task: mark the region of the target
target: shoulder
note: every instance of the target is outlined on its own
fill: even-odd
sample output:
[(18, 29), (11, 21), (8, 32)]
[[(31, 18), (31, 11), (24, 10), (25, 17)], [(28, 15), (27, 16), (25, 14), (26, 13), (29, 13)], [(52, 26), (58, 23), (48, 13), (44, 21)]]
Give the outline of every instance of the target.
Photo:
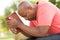
[(39, 5), (43, 6), (46, 5), (54, 5), (50, 2), (39, 2), (38, 6)]
[(50, 2), (39, 2), (38, 7), (49, 7), (56, 8), (56, 6)]
[(37, 4), (38, 8), (46, 9), (50, 9), (55, 11), (59, 9), (55, 6), (55, 5), (50, 2), (39, 2), (38, 6)]

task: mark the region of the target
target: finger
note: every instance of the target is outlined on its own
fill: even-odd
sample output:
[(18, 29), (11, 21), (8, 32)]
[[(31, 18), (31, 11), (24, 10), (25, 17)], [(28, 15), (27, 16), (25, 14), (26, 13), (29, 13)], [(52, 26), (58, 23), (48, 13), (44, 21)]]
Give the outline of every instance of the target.
[(7, 23), (8, 27), (13, 27), (13, 24), (9, 23), (8, 24)]
[(12, 17), (9, 17), (9, 19), (12, 19)]
[(8, 23), (10, 23), (10, 20), (5, 21)]
[(14, 28), (10, 28), (10, 29), (15, 35), (17, 32), (18, 31)]

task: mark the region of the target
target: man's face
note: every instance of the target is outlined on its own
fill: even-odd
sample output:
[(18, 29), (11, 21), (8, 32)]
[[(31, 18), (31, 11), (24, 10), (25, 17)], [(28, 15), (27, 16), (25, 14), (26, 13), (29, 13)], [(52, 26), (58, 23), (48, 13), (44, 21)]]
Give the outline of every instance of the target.
[(27, 20), (31, 20), (29, 21), (34, 20), (34, 15), (35, 17), (34, 12), (34, 10), (27, 9), (23, 9), (22, 6), (18, 11), (19, 15), (20, 15), (26, 19)]

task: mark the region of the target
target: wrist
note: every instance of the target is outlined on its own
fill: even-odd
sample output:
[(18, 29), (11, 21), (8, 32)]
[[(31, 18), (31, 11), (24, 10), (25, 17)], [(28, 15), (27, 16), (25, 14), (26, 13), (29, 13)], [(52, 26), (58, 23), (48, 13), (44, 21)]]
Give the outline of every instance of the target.
[(25, 24), (22, 23), (20, 23), (16, 26), (19, 28)]

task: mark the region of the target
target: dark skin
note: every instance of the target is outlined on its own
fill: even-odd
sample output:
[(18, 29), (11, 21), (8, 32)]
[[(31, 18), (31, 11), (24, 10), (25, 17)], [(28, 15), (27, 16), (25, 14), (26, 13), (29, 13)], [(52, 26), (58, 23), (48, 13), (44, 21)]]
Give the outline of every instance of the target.
[[(48, 35), (48, 31), (50, 26), (48, 25), (43, 26), (31, 27), (29, 25), (29, 27), (22, 23), (23, 22), (18, 22), (16, 19), (12, 18), (10, 19), (12, 20), (7, 20), (8, 25), (9, 23), (10, 28), (19, 28), (24, 35), (26, 36), (33, 37), (31, 36), (36, 37), (43, 37)], [(29, 2), (24, 1), (19, 5), (18, 10), (19, 15), (23, 17), (27, 20), (33, 21), (31, 20), (36, 20), (36, 14), (37, 6), (35, 6), (29, 3)]]

